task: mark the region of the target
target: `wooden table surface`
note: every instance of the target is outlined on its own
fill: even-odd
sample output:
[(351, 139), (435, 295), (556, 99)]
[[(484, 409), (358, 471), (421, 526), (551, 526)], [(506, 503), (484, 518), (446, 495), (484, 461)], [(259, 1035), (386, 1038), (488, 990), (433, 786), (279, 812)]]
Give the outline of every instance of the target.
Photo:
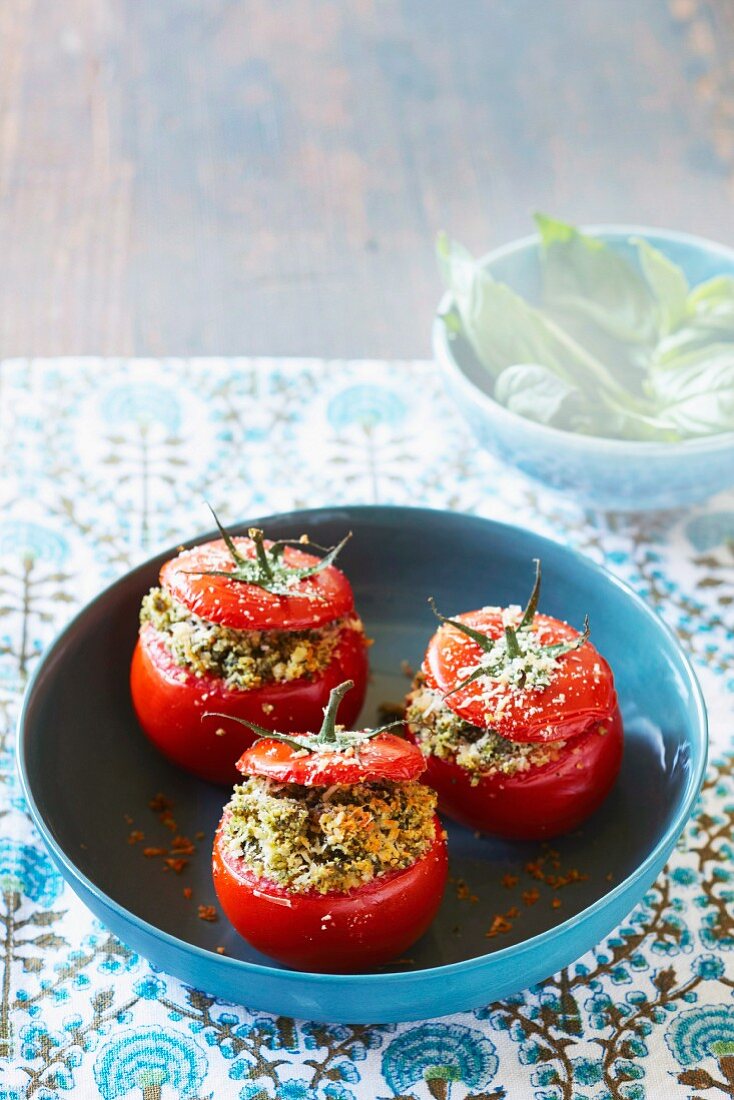
[(0, 0), (0, 354), (301, 354), (337, 356), (421, 356), (429, 353), (430, 318), (440, 289), (432, 256), (435, 231), (443, 226), (479, 252), (527, 231), (534, 208), (577, 221), (621, 220), (670, 226), (734, 242), (734, 2), (728, 0), (77, 0)]

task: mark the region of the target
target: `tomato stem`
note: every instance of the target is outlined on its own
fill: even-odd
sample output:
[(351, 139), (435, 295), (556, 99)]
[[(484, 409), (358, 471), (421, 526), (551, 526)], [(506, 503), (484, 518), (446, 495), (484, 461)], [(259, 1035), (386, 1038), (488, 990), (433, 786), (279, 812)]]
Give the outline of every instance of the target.
[(522, 656), (522, 651), (519, 645), (515, 630), (507, 624), (504, 629), (508, 656), (512, 659)]
[(354, 686), (354, 681), (347, 680), (333, 688), (330, 693), (329, 701), (324, 711), (323, 721), (317, 737), (319, 741), (326, 743), (336, 742), (336, 720), (338, 709), (344, 697)]
[(536, 570), (534, 585), (517, 629), (518, 631), (526, 629), (531, 625), (538, 607), (541, 585), (541, 563), (540, 559), (534, 559)]
[(563, 656), (580, 648), (590, 637), (590, 627), (588, 615), (584, 618), (584, 624), (582, 633), (576, 638), (571, 640), (544, 647), (544, 651), (553, 657)]
[(254, 527), (248, 529), (248, 534), (255, 546), (256, 554), (258, 565), (266, 580), (272, 582), (274, 578), (274, 574), (270, 564), (264, 544), (264, 534), (262, 530)]
[[(351, 536), (351, 531), (334, 547), (325, 547), (312, 543), (306, 534), (297, 540), (289, 539), (279, 540), (266, 547), (263, 531), (253, 527), (248, 530), (249, 537), (254, 545), (256, 557), (254, 561), (240, 553), (233, 538), (222, 525), (213, 509), (209, 506), (218, 529), (234, 563), (234, 569), (183, 571), (191, 575), (224, 577), (232, 581), (254, 585), (279, 596), (291, 596), (300, 582), (316, 575), (331, 566)], [(284, 552), (287, 547), (301, 548), (304, 544), (323, 553), (323, 557), (306, 566), (293, 566), (284, 561)]]
[(271, 739), (280, 741), (299, 751), (303, 749), (304, 747), (300, 740), (268, 729), (254, 722), (232, 715), (227, 714), (220, 712), (212, 712), (206, 711), (201, 716), (202, 720), (210, 718), (220, 718), (234, 722), (247, 728), (253, 732), (259, 739)]
[(302, 734), (287, 735), (274, 730), (268, 729), (251, 721), (219, 712), (204, 712), (201, 719), (218, 717), (244, 726), (254, 732), (258, 738), (282, 742), (298, 752), (313, 752), (323, 745), (328, 745), (331, 752), (359, 749), (364, 743), (396, 726), (403, 726), (402, 720), (397, 720), (375, 728), (357, 731), (337, 730), (336, 725), (337, 712), (344, 697), (354, 686), (354, 681), (348, 680), (332, 688), (319, 732), (315, 734), (306, 731)]
[[(485, 660), (443, 696), (447, 698), (485, 675), (491, 679), (497, 676), (508, 662), (528, 655), (520, 645), (518, 636), (521, 631), (529, 631), (537, 611), (540, 594), (542, 574), (540, 559), (535, 559), (535, 578), (532, 590), (517, 626), (504, 624), (505, 649), (493, 650), (498, 640), (458, 619), (447, 618), (438, 612), (433, 597), (428, 598), (433, 611), (443, 625), (452, 626), (474, 641), (486, 655), (494, 651), (492, 661)], [(569, 641), (544, 646), (534, 637), (529, 644), (531, 650), (537, 649), (553, 658), (561, 657), (578, 649), (585, 644), (590, 635), (588, 616), (586, 616), (582, 633)], [(519, 671), (520, 687), (525, 686), (527, 675), (526, 671)]]
[(452, 626), (459, 630), (478, 644), (483, 651), (489, 653), (494, 647), (496, 641), (487, 635), (471, 627), (459, 620), (448, 618), (439, 613), (436, 607), (435, 601), (433, 597), (429, 597), (428, 601), (434, 613), (441, 623)]
[(207, 501), (207, 505), (211, 512), (217, 527), (236, 565), (241, 567), (245, 561), (239, 553), (233, 540), (228, 531), (224, 528), (212, 506)]

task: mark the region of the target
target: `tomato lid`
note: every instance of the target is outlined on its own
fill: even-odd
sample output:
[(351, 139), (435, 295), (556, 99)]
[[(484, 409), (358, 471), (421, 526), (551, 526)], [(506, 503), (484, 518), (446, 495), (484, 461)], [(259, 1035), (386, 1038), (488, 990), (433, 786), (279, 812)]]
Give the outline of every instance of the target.
[(244, 752), (236, 767), (246, 776), (262, 776), (279, 782), (315, 786), (346, 785), (384, 780), (405, 781), (417, 779), (425, 769), (424, 757), (416, 745), (387, 731), (398, 723), (364, 731), (347, 731), (339, 729), (335, 724), (337, 711), (342, 698), (354, 685), (353, 681), (346, 681), (331, 691), (321, 728), (318, 733), (286, 734), (274, 733), (253, 723), (235, 718), (259, 735), (260, 740)]
[(611, 668), (589, 641), (588, 620), (581, 633), (561, 620), (537, 613), (541, 572), (537, 561), (535, 586), (525, 609), (487, 607), (448, 619), (439, 615), (443, 623), (429, 643), (423, 667), (427, 685), (443, 693), (446, 705), (464, 720), (476, 726), (493, 730), (513, 742), (541, 742), (567, 739), (583, 731), (593, 721), (608, 717), (617, 705)]
[(243, 754), (236, 765), (244, 775), (266, 777), (282, 783), (290, 782), (308, 786), (347, 785), (385, 780), (402, 782), (417, 779), (426, 767), (421, 751), (416, 746), (398, 736), (385, 732), (363, 740), (358, 747), (356, 736), (352, 754), (348, 755), (342, 750), (330, 750), (322, 745), (311, 749), (304, 746), (294, 746), (272, 738), (260, 740)]
[[(347, 539), (318, 557), (287, 540), (273, 542), (264, 538), (262, 530), (251, 528), (248, 537), (231, 537), (214, 516), (223, 538), (185, 550), (162, 566), (159, 581), (176, 600), (201, 619), (235, 629), (248, 630), (305, 630), (325, 625), (351, 612), (355, 608), (351, 586), (343, 573), (332, 564)], [(298, 540), (303, 546), (312, 545), (306, 540)]]

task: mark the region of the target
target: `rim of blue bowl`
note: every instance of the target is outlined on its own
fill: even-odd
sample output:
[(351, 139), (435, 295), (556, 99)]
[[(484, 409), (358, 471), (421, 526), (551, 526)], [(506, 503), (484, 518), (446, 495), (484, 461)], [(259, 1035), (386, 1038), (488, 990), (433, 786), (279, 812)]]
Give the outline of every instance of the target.
[[(734, 444), (734, 431), (671, 443), (655, 441), (622, 440), (600, 436), (583, 435), (539, 423), (508, 410), (469, 378), (454, 356), (441, 316), (449, 307), (452, 301), (451, 291), (447, 291), (441, 298), (433, 321), (432, 340), (434, 354), (444, 374), (450, 374), (474, 400), (478, 401), (491, 415), (549, 442), (561, 442), (565, 449), (584, 451), (606, 451), (617, 456), (622, 453), (648, 457), (660, 455), (670, 458), (682, 453), (712, 453), (729, 450)], [(631, 224), (601, 223), (582, 226), (582, 230), (592, 236), (627, 239), (635, 236), (675, 241), (719, 255), (734, 264), (734, 248), (706, 238), (680, 231)], [(509, 255), (539, 246), (540, 238), (537, 233), (516, 239), (479, 257), (479, 265), (488, 268)]]
[[(588, 557), (558, 541), (517, 526), (471, 514), (443, 509), (390, 505), (337, 505), (330, 507), (296, 510), (248, 521), (262, 527), (290, 516), (327, 516), (345, 510), (373, 515), (377, 513), (447, 515), (476, 522), (481, 521), (508, 532), (530, 534), (541, 543), (558, 547), (608, 583), (622, 591), (668, 638), (677, 652), (695, 705), (696, 723), (690, 743), (692, 760), (684, 791), (674, 818), (645, 858), (631, 873), (585, 908), (565, 921), (519, 943), (457, 962), (407, 972), (330, 974), (294, 970), (223, 956), (166, 932), (123, 906), (83, 873), (55, 840), (32, 794), (25, 764), (24, 745), (27, 710), (36, 684), (64, 641), (87, 612), (105, 599), (110, 591), (136, 574), (144, 574), (159, 557), (177, 554), (181, 542), (156, 554), (107, 586), (77, 613), (42, 656), (27, 685), (17, 723), (16, 742), (16, 762), (23, 792), (35, 825), (57, 862), (98, 901), (126, 923), (132, 923), (169, 946), (236, 972), (336, 986), (347, 980), (367, 985), (429, 981), (437, 973), (447, 976), (473, 969), (499, 957), (516, 956), (554, 939), (562, 932), (576, 927), (604, 909), (656, 866), (659, 858), (681, 833), (690, 816), (704, 777), (708, 747), (708, 719), (703, 693), (693, 666), (672, 629), (627, 583)], [(217, 537), (218, 532), (211, 530), (185, 542), (198, 542)]]

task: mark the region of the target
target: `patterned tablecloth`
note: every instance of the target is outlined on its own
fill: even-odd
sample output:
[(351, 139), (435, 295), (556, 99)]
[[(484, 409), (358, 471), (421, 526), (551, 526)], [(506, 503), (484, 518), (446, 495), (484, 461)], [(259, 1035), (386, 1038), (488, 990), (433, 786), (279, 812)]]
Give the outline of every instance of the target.
[[(700, 510), (634, 519), (583, 514), (567, 499), (539, 491), (474, 447), (443, 397), (431, 364), (250, 360), (8, 360), (0, 365), (0, 814), (0, 921), (4, 944), (0, 985), (0, 1100), (65, 1096), (239, 1098), (243, 1100), (353, 1100), (494, 1097), (576, 1100), (734, 1095), (734, 784), (729, 745), (734, 677), (734, 496), (719, 498)], [(108, 934), (61, 882), (28, 818), (14, 773), (13, 732), (23, 686), (44, 648), (78, 605), (154, 550), (208, 526), (205, 497), (226, 521), (294, 507), (344, 502), (417, 503), (470, 511), (531, 527), (576, 546), (631, 582), (676, 629), (700, 674), (711, 712), (713, 747), (704, 795), (669, 866), (643, 902), (599, 949), (539, 986), (470, 1014), (400, 1026), (330, 1027), (253, 1013), (215, 1001), (151, 967)]]

